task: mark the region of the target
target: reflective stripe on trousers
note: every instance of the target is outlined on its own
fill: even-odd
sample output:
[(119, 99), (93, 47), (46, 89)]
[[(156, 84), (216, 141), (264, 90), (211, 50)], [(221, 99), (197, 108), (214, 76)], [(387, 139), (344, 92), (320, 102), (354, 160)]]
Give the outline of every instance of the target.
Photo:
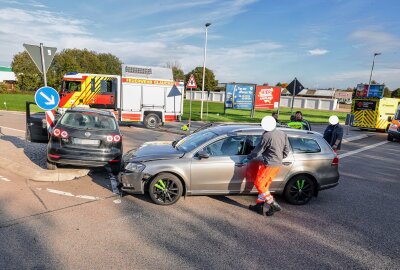
[(268, 204), (272, 204), (274, 201), (273, 196), (270, 194), (269, 189), (270, 185), (280, 170), (280, 166), (265, 166), (264, 164), (260, 164), (256, 179), (254, 183), (254, 184), (257, 189), (259, 194), (257, 199), (256, 202), (259, 203), (267, 202)]

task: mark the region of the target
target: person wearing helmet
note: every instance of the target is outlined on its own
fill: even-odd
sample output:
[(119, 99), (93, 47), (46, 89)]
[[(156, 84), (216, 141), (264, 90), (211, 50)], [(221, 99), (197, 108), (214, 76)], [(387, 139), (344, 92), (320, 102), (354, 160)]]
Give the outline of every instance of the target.
[(261, 141), (247, 157), (245, 163), (260, 156), (263, 158), (263, 162), (260, 166), (254, 184), (258, 191), (258, 196), (255, 205), (250, 205), (249, 209), (263, 215), (264, 213), (264, 207), (266, 203), (269, 207), (269, 208), (265, 215), (272, 216), (276, 212), (281, 210), (281, 207), (275, 201), (269, 190), (269, 186), (275, 177), (279, 172), (282, 165), (282, 160), (289, 154), (289, 143), (287, 135), (282, 131), (276, 129), (276, 120), (271, 116), (267, 116), (262, 119), (261, 125), (265, 131), (263, 134)]
[(341, 125), (339, 123), (339, 119), (336, 115), (332, 115), (329, 119), (329, 123), (330, 123), (325, 130), (323, 136), (325, 140), (329, 143), (333, 150), (340, 150), (341, 148), (341, 144), (343, 137), (343, 129)]

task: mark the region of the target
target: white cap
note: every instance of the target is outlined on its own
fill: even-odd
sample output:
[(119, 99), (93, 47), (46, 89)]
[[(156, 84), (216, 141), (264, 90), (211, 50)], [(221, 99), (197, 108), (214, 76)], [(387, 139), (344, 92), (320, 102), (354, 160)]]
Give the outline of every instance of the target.
[(271, 131), (275, 129), (276, 127), (276, 121), (274, 117), (270, 116), (266, 116), (262, 119), (261, 124), (261, 125), (265, 131)]
[(331, 125), (335, 125), (339, 123), (339, 119), (336, 115), (332, 115), (331, 117), (330, 115), (329, 122)]

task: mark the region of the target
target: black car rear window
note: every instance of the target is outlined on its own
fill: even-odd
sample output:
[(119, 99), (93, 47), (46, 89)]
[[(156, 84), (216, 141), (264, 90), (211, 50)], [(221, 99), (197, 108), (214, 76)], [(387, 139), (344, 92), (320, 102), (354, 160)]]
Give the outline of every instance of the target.
[(294, 153), (316, 153), (321, 152), (321, 149), (319, 145), (316, 140), (308, 138), (292, 137), (288, 138)]
[(66, 126), (76, 128), (90, 129), (107, 130), (117, 130), (117, 124), (115, 118), (112, 116), (103, 115), (95, 112), (85, 112), (67, 111), (60, 120), (60, 124)]

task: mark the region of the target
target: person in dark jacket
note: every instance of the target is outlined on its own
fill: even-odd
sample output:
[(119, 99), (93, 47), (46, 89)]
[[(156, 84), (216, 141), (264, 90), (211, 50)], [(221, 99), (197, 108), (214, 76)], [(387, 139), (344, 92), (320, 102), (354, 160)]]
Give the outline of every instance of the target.
[(259, 169), (254, 184), (258, 191), (258, 197), (256, 201), (256, 205), (250, 205), (249, 209), (263, 215), (264, 211), (264, 205), (268, 203), (269, 208), (265, 215), (272, 216), (276, 211), (280, 211), (281, 207), (275, 201), (269, 190), (270, 184), (279, 172), (282, 165), (282, 160), (289, 154), (289, 144), (287, 135), (282, 131), (276, 129), (276, 120), (271, 116), (265, 116), (262, 121), (262, 126), (265, 131), (260, 142), (248, 156), (246, 162), (251, 160), (260, 156), (263, 158), (263, 163)]
[(325, 130), (323, 136), (325, 140), (329, 143), (333, 150), (340, 150), (343, 137), (343, 129), (341, 125), (339, 123), (339, 118), (335, 115), (329, 117), (329, 124)]

